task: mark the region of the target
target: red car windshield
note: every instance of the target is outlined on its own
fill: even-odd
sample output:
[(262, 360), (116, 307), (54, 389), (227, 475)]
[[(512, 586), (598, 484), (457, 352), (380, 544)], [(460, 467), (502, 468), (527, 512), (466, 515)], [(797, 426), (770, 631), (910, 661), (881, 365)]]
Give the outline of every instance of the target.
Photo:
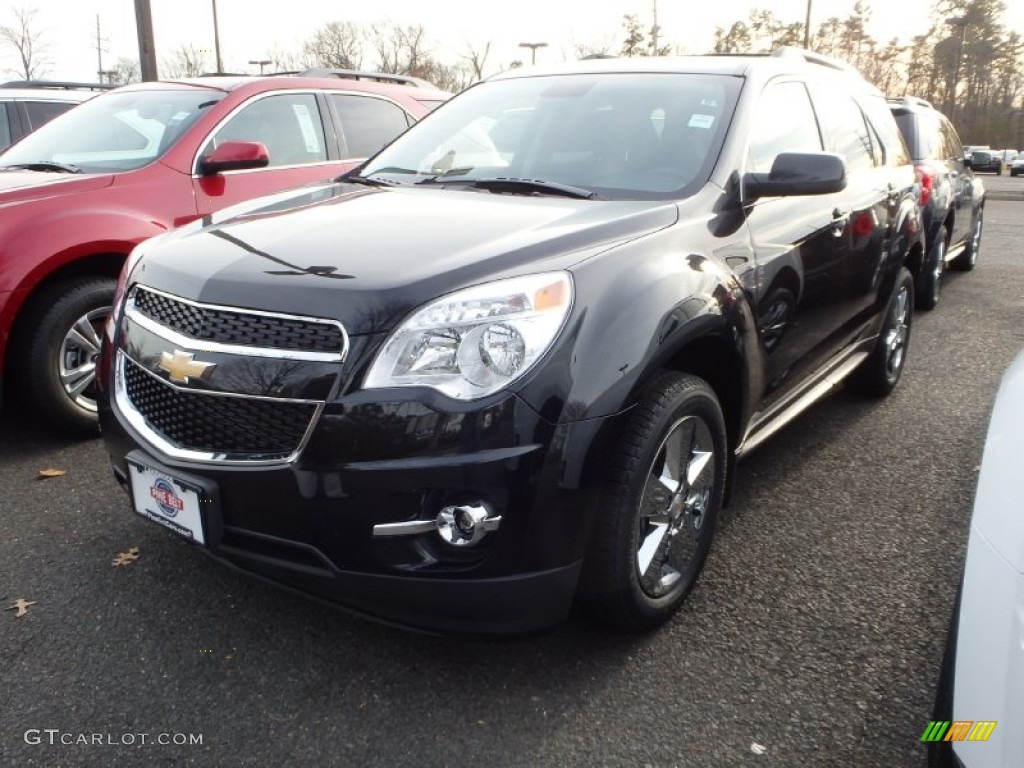
[(127, 171), (147, 165), (165, 153), (208, 107), (218, 102), (225, 94), (214, 90), (202, 88), (184, 90), (118, 91), (96, 97), (64, 113), (0, 154), (0, 167), (54, 165), (65, 166), (87, 173)]

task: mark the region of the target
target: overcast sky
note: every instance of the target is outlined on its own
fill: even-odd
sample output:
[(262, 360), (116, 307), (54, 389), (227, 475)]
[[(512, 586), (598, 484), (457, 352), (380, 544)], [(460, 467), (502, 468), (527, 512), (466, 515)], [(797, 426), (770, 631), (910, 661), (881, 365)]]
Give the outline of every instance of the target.
[[(436, 57), (452, 63), (470, 40), (479, 46), (493, 40), (486, 73), (499, 70), (515, 59), (529, 60), (529, 51), (516, 47), (519, 42), (548, 42), (550, 47), (537, 52), (537, 61), (560, 61), (571, 53), (574, 42), (613, 41), (613, 51), (622, 44), (622, 15), (636, 13), (645, 27), (650, 27), (653, 0), (514, 0), (504, 3), (463, 0), (379, 0), (356, 2), (341, 0), (217, 0), (222, 56), (226, 71), (251, 71), (248, 61), (265, 58), (270, 48), (295, 49), (320, 26), (332, 20), (366, 22), (381, 19), (424, 24)], [(0, 5), (0, 24), (12, 23), (12, 7), (38, 8), (37, 22), (47, 46), (48, 79), (95, 80), (97, 68), (96, 15), (100, 18), (106, 69), (120, 56), (138, 57), (133, 0), (9, 0)], [(737, 20), (746, 19), (752, 7), (770, 8), (783, 21), (803, 21), (806, 0), (775, 0), (759, 3), (748, 0), (658, 0), (658, 9), (662, 40), (681, 46), (683, 53), (706, 53), (712, 46), (715, 26), (727, 27)], [(212, 0), (151, 0), (158, 61), (183, 43), (213, 50)], [(869, 4), (872, 10), (869, 32), (883, 42), (897, 36), (906, 39), (925, 31), (934, 0), (878, 0)], [(813, 0), (812, 30), (827, 16), (847, 16), (853, 0)], [(1010, 28), (1024, 32), (1024, 1), (1010, 0), (1004, 21)], [(9, 51), (0, 52), (0, 71), (17, 68), (19, 62)], [(372, 67), (372, 55), (363, 64)]]

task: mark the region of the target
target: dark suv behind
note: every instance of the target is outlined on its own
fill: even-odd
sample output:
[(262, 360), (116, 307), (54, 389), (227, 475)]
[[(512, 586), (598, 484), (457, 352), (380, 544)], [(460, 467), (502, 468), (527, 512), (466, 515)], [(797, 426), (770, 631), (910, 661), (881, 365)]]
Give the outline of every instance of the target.
[(915, 174), (884, 96), (844, 65), (788, 49), (774, 56), (588, 60), (553, 69), (512, 70), (466, 90), (342, 178), (216, 214), (138, 246), (122, 272), (101, 358), (101, 421), (114, 472), (138, 514), (191, 540), (224, 562), (383, 619), (428, 629), (498, 632), (529, 630), (561, 620), (577, 596), (604, 619), (626, 629), (650, 629), (671, 617), (694, 585), (712, 541), (735, 461), (850, 376), (870, 395), (885, 395), (898, 383), (908, 350), (915, 288), (905, 264), (922, 256)]
[(915, 271), (917, 286), (917, 306), (928, 310), (938, 304), (942, 275), (947, 266), (966, 271), (973, 269), (977, 259), (982, 234), (985, 193), (981, 180), (974, 176), (965, 160), (960, 140), (951, 122), (928, 102), (918, 98), (889, 99), (889, 105), (908, 147), (919, 177), (922, 220), (926, 238), (925, 262)]

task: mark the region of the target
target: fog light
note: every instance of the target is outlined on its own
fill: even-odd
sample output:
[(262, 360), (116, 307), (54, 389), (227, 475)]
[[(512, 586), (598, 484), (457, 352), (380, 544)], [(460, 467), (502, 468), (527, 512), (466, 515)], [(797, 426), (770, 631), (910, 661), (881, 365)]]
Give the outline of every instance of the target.
[(455, 546), (476, 546), (489, 532), (499, 529), (501, 517), (489, 517), (489, 510), (482, 502), (474, 505), (465, 505), (444, 507), (438, 515), (436, 521), (438, 533), (444, 541)]

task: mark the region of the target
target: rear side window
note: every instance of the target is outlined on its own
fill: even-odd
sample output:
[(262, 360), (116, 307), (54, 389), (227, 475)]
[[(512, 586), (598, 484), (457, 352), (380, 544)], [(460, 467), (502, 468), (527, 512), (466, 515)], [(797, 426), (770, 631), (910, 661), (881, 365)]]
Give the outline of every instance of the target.
[(11, 143), (11, 135), (8, 114), (8, 109), (7, 104), (0, 103), (0, 150)]
[(917, 159), (921, 159), (923, 155), (920, 148), (919, 136), (919, 132), (917, 128), (917, 121), (913, 112), (903, 112), (895, 113), (895, 120), (909, 150), (913, 158)]
[(761, 173), (769, 172), (777, 155), (786, 152), (822, 152), (822, 143), (815, 115), (805, 86), (799, 82), (782, 82), (769, 85), (762, 94), (751, 138), (748, 163), (750, 171)]
[(37, 101), (25, 101), (24, 103), (28, 116), (31, 128), (34, 130), (60, 114), (71, 108), (74, 104), (57, 102)]
[(405, 111), (394, 103), (373, 97), (342, 94), (333, 94), (330, 98), (338, 113), (347, 150), (347, 158), (365, 158), (373, 155), (409, 127), (409, 122)]

